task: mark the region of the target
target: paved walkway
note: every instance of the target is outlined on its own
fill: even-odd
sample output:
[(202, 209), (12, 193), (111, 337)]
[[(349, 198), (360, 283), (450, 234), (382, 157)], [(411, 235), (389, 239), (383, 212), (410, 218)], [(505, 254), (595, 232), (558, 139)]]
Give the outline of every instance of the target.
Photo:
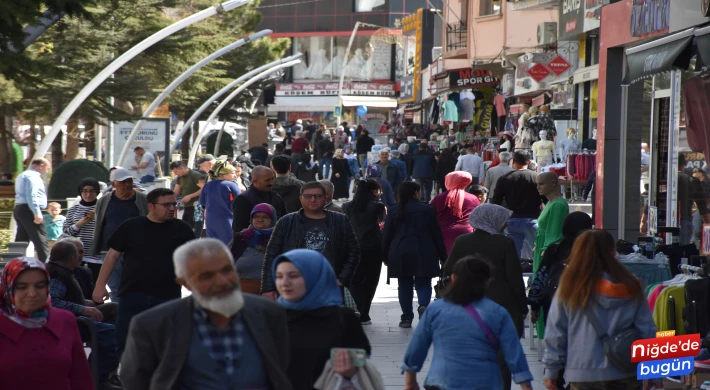
[[(373, 348), (372, 359), (385, 380), (386, 390), (404, 389), (404, 378), (399, 367), (402, 361), (409, 341), (419, 320), (415, 318), (412, 329), (403, 329), (398, 327), (401, 313), (397, 296), (397, 283), (396, 279), (391, 280), (391, 285), (386, 285), (386, 268), (383, 267), (383, 271), (371, 312), (373, 324), (368, 326), (364, 326)], [(531, 350), (529, 346), (529, 337), (521, 340), (526, 354), (528, 363), (535, 380), (532, 384), (534, 389), (544, 389), (542, 382), (542, 365), (538, 360), (538, 354), (536, 350)], [(423, 370), (418, 376), (418, 383), (422, 386), (428, 370), (432, 353), (432, 348)], [(513, 384), (513, 389), (520, 388)]]

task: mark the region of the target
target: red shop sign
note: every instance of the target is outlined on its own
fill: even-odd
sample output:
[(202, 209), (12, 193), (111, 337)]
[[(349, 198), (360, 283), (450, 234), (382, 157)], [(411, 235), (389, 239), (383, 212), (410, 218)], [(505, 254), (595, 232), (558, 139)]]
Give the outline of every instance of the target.
[(539, 63), (537, 63), (537, 64), (530, 68), (527, 72), (535, 81), (539, 83), (551, 74), (550, 70), (547, 69), (543, 64)]
[(557, 56), (548, 63), (547, 66), (555, 75), (559, 76), (561, 75), (571, 68), (571, 64), (567, 61), (561, 56)]

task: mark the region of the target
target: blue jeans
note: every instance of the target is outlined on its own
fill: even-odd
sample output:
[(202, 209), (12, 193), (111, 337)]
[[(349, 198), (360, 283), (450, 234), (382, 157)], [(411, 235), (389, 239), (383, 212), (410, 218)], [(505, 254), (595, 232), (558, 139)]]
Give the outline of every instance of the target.
[(505, 235), (509, 237), (514, 241), (519, 258), (524, 258), (522, 255), (524, 245), (524, 241), (528, 243), (530, 249), (533, 249), (536, 241), (537, 220), (532, 218), (512, 218), (508, 221), (508, 225), (505, 231)]
[(116, 338), (118, 345), (118, 354), (121, 356), (125, 348), (130, 323), (133, 317), (147, 310), (173, 299), (174, 298), (163, 298), (155, 297), (145, 293), (139, 292), (130, 292), (122, 295), (118, 310), (116, 324)]
[(433, 178), (416, 178), (415, 180), (421, 187), (421, 201), (428, 203), (431, 201), (431, 196), (433, 189)]
[(414, 289), (416, 289), (419, 306), (427, 306), (431, 301), (432, 293), (431, 278), (413, 277), (406, 277), (404, 278), (398, 278), (398, 294), (400, 306), (403, 313), (401, 317), (403, 319), (413, 320), (414, 316), (413, 309), (413, 301)]
[(96, 331), (98, 347), (98, 351), (92, 351), (91, 353), (98, 353), (99, 375), (99, 383), (103, 383), (107, 381), (111, 372), (117, 368), (119, 363), (119, 358), (117, 350), (116, 333), (116, 329), (113, 324), (105, 323), (96, 321), (87, 317), (83, 317), (91, 321)]
[(140, 178), (140, 183), (150, 183), (155, 181), (155, 176), (151, 175), (146, 175)]
[(118, 296), (118, 292), (120, 287), (122, 275), (123, 261), (123, 255), (121, 255), (116, 263), (113, 271), (109, 278), (107, 283), (109, 287), (110, 291), (110, 296), (111, 302), (119, 303), (120, 300)]
[(319, 161), (319, 169), (321, 170), (321, 174), (323, 179), (327, 179), (329, 178), (332, 160), (331, 158), (320, 158)]

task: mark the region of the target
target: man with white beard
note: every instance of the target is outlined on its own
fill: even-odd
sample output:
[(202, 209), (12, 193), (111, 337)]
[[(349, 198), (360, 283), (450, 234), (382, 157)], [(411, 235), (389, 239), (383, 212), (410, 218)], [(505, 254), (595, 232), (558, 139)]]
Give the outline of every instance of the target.
[(172, 301), (144, 312), (133, 318), (122, 360), (120, 375), (124, 388), (134, 390), (265, 389), (291, 390), (292, 386), (286, 376), (289, 362), (289, 343), (286, 312), (279, 304), (264, 298), (241, 292), (233, 258), (228, 248), (218, 239), (207, 238), (185, 243), (172, 254), (177, 282), (192, 292), (190, 297)]

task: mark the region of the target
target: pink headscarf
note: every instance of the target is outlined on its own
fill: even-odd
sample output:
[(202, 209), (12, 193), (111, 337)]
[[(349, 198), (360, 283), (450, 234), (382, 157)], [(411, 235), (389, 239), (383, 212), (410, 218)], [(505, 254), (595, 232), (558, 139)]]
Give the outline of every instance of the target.
[(448, 192), (445, 203), (446, 207), (452, 208), (453, 215), (459, 218), (463, 218), (463, 205), (465, 197), (465, 190), (472, 182), (472, 177), (470, 173), (463, 171), (455, 171), (446, 175), (445, 180), (445, 185), (449, 192)]

